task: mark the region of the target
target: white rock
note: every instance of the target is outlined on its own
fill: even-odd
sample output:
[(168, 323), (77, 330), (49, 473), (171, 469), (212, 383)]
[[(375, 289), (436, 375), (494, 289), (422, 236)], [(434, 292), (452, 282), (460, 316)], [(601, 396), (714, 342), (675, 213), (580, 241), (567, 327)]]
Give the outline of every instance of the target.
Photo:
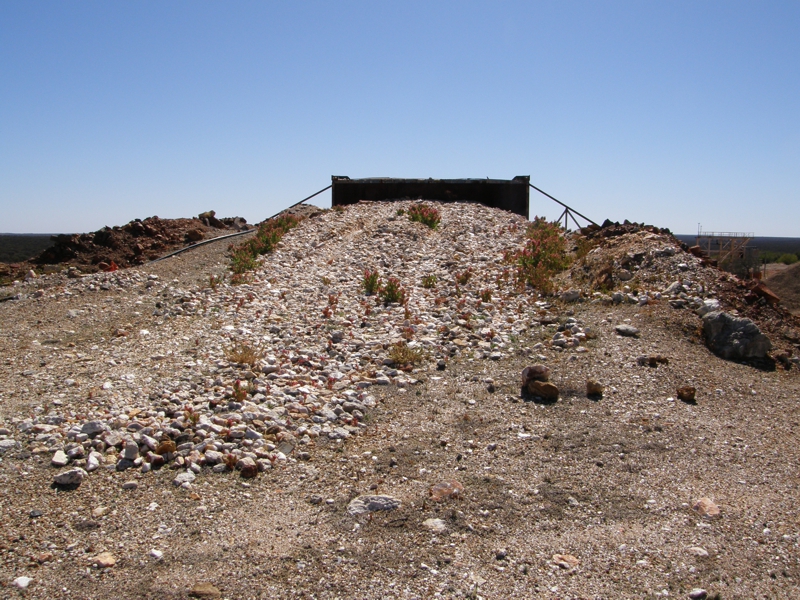
[(67, 471), (65, 471), (54, 476), (53, 481), (58, 485), (63, 485), (67, 486), (72, 485), (80, 485), (83, 480), (88, 474), (83, 468), (74, 468)]
[(12, 585), (17, 588), (23, 590), (27, 589), (33, 581), (33, 579), (29, 577), (25, 576), (20, 576), (13, 580)]

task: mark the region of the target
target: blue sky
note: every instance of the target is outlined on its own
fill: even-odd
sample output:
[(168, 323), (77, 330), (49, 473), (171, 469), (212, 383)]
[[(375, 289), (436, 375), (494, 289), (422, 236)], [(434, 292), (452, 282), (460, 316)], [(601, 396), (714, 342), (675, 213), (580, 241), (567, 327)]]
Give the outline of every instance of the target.
[[(307, 2), (0, 2), (0, 232), (86, 232), (148, 216), (184, 217), (207, 210), (257, 221), (329, 184), (331, 175), (450, 178), (530, 176), (534, 184), (597, 221), (604, 219), (642, 221), (688, 234), (703, 229), (800, 237), (800, 3), (796, 2)], [(559, 216), (558, 206), (531, 191), (531, 215)]]

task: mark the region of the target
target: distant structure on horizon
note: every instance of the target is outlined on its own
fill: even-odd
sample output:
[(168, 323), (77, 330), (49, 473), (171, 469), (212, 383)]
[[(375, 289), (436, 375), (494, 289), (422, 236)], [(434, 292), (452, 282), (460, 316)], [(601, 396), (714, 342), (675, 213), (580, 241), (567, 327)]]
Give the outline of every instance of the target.
[(759, 252), (757, 247), (747, 245), (755, 238), (754, 232), (706, 232), (702, 230), (702, 226), (698, 223), (698, 232), (694, 242), (709, 259), (716, 261), (720, 268), (738, 275), (754, 276), (757, 271), (760, 275)]

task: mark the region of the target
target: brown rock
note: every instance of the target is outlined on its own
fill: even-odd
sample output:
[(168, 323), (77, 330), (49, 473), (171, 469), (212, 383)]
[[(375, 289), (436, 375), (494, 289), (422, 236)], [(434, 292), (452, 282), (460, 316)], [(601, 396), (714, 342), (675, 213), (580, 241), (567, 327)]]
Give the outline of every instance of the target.
[(93, 558), (93, 564), (100, 568), (109, 568), (114, 566), (117, 562), (115, 557), (109, 552), (104, 552), (99, 554)]
[(669, 364), (669, 359), (661, 355), (644, 355), (637, 358), (637, 363), (641, 366), (647, 366), (655, 368), (660, 364)]
[(170, 440), (166, 440), (159, 443), (156, 448), (155, 453), (159, 455), (176, 452), (177, 448), (175, 442)]
[(189, 591), (188, 595), (193, 598), (212, 599), (221, 598), (221, 591), (212, 584), (210, 583), (204, 582), (195, 584)]
[(241, 477), (246, 478), (253, 478), (257, 476), (258, 472), (258, 465), (252, 458), (246, 457), (241, 460), (237, 463), (237, 468), (239, 468)]
[(456, 481), (452, 480), (450, 481), (441, 482), (432, 486), (429, 491), (432, 500), (437, 501), (453, 498), (460, 498), (464, 490), (464, 486)]
[(525, 367), (522, 371), (521, 375), (522, 379), (522, 385), (525, 386), (531, 381), (542, 381), (544, 382), (549, 380), (550, 369), (546, 365), (537, 364), (531, 366)]
[(604, 385), (597, 381), (592, 379), (588, 379), (586, 383), (586, 395), (590, 397), (601, 397), (604, 392)]
[(557, 400), (559, 395), (559, 390), (553, 383), (534, 380), (528, 383), (527, 390), (531, 395), (539, 397), (545, 400)]
[(186, 236), (187, 240), (194, 242), (202, 240), (204, 236), (203, 232), (199, 229), (192, 229), (186, 232)]
[(580, 562), (578, 558), (572, 555), (566, 554), (555, 554), (552, 558), (553, 564), (563, 569), (572, 569), (578, 566)]
[(709, 497), (703, 497), (694, 504), (692, 508), (700, 515), (706, 517), (715, 517), (720, 515), (720, 509)]
[(696, 389), (692, 386), (683, 386), (677, 389), (677, 395), (679, 399), (684, 402), (695, 402), (696, 393)]

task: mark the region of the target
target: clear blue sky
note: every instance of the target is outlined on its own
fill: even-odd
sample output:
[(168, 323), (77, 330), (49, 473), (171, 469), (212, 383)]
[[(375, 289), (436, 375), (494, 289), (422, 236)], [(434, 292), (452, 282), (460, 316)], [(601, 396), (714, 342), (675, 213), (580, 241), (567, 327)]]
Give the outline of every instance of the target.
[[(700, 222), (706, 230), (754, 231), (757, 235), (800, 236), (800, 2), (560, 2), (269, 2), (28, 2), (0, 0), (0, 232), (85, 232), (157, 214), (162, 217), (191, 216), (205, 210), (257, 221), (325, 186), (331, 175), (417, 177), (510, 177), (528, 174), (536, 185), (594, 219), (642, 221), (692, 234)], [(560, 210), (549, 201), (532, 191), (531, 213), (556, 218)]]

